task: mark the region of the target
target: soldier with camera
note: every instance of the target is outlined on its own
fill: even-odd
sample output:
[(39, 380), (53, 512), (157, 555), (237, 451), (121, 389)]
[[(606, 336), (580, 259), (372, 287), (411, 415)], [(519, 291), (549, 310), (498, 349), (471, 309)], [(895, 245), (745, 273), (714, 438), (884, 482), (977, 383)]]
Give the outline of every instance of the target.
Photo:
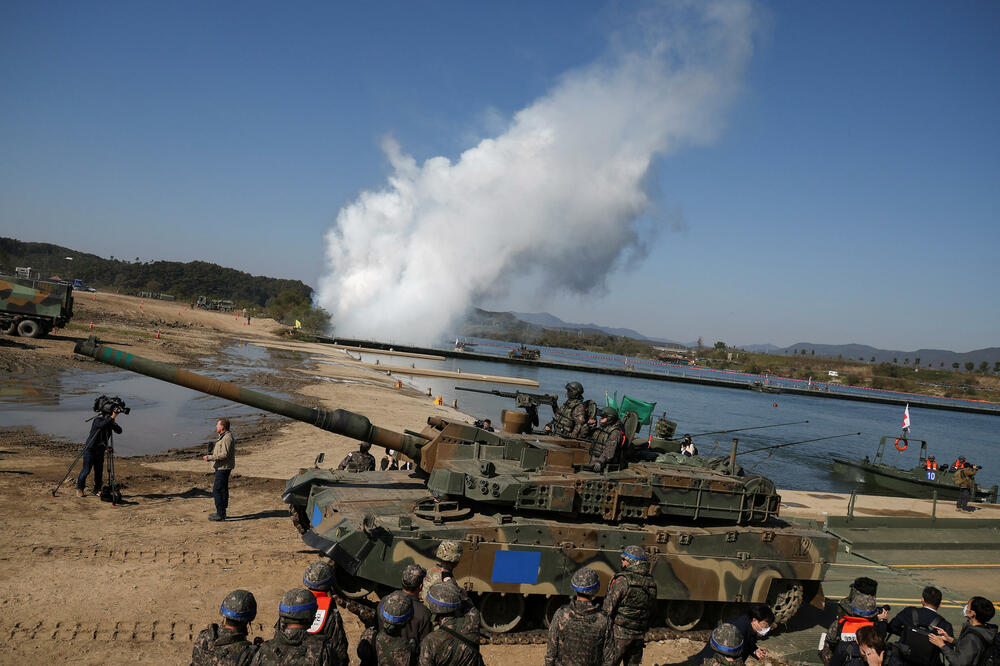
[(95, 400), (93, 410), (99, 414), (93, 418), (90, 433), (86, 441), (84, 451), (82, 455), (83, 467), (77, 479), (77, 488), (76, 493), (78, 497), (84, 497), (87, 477), (93, 469), (94, 475), (94, 495), (99, 495), (103, 484), (103, 477), (105, 456), (111, 440), (112, 433), (121, 434), (123, 429), (115, 421), (116, 416), (123, 412), (127, 414), (129, 410), (121, 399), (117, 397), (112, 398), (102, 395)]

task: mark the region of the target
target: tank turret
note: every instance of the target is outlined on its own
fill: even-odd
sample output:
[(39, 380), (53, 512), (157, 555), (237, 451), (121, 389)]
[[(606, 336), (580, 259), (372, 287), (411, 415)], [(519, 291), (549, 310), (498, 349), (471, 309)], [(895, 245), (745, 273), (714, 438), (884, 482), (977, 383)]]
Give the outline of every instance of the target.
[(623, 548), (640, 545), (649, 553), (659, 601), (655, 621), (675, 629), (693, 629), (701, 619), (754, 601), (771, 603), (780, 622), (789, 619), (806, 599), (821, 598), (820, 582), (836, 553), (837, 539), (817, 530), (783, 523), (778, 517), (780, 499), (772, 482), (763, 476), (728, 473), (739, 468), (732, 464), (715, 469), (651, 461), (606, 467), (602, 472), (589, 471), (588, 442), (548, 436), (489, 432), (469, 424), (431, 416), (422, 431), (398, 433), (371, 424), (367, 417), (349, 411), (310, 408), (104, 346), (92, 338), (76, 345), (76, 352), (115, 366), (299, 420), (340, 435), (398, 451), (419, 465), (416, 471), (352, 472), (315, 468), (305, 469), (287, 482), (283, 498), (304, 541), (336, 562), (336, 586), (341, 595), (355, 600), (396, 588), (403, 569), (410, 564), (432, 567), (436, 549), (443, 539), (463, 541), (465, 553), (455, 569), (455, 578), (480, 608), (484, 628), (495, 633), (513, 630), (525, 620), (544, 623), (572, 592), (570, 578), (583, 565), (598, 572), (603, 590), (618, 567)]

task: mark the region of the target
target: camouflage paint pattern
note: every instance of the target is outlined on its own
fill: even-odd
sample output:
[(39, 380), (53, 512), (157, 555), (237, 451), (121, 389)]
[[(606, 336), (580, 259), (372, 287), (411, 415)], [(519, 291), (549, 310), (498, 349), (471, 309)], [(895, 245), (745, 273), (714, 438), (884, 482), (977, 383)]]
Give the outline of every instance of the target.
[(34, 319), (50, 330), (53, 325), (62, 327), (72, 318), (72, 286), (36, 280), (28, 280), (0, 274), (0, 327), (6, 329), (24, 319)]
[(837, 538), (817, 530), (777, 520), (780, 499), (771, 480), (758, 475), (739, 475), (702, 467), (643, 461), (602, 473), (580, 471), (589, 461), (586, 441), (489, 432), (432, 416), (421, 433), (397, 433), (372, 425), (365, 416), (347, 411), (310, 408), (110, 348), (92, 338), (76, 345), (77, 352), (116, 366), (300, 420), (338, 434), (400, 452), (416, 462), (429, 478), (406, 471), (347, 472), (308, 468), (288, 481), (283, 496), (305, 541), (337, 562), (337, 588), (343, 596), (358, 599), (374, 589), (397, 588), (403, 568), (412, 563), (431, 569), (437, 547), (446, 538), (461, 541), (464, 553), (455, 570), (456, 582), (471, 596), (494, 592), (526, 595), (569, 596), (571, 574), (583, 565), (598, 572), (605, 593), (626, 545), (640, 545), (647, 551), (660, 600), (719, 602), (768, 602), (791, 586), (801, 586), (805, 601), (819, 596), (821, 582), (836, 553)]

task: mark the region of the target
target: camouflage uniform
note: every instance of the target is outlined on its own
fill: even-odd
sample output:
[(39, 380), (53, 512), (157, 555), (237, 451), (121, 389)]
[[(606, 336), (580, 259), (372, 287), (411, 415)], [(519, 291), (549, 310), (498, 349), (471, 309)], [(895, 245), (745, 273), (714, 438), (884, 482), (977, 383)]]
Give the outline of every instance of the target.
[(352, 472), (357, 472), (374, 471), (376, 468), (376, 458), (368, 452), (369, 447), (362, 446), (360, 450), (351, 452), (342, 460), (338, 466), (338, 470), (346, 470)]
[(574, 381), (566, 384), (567, 399), (555, 412), (553, 420), (546, 427), (552, 434), (580, 438), (588, 438), (592, 427), (588, 422), (592, 411), (596, 411), (596, 405), (591, 401), (582, 400), (583, 388), (580, 383)]
[[(317, 602), (312, 592), (304, 588), (297, 588), (288, 591), (283, 595), (279, 609), (279, 618), (274, 638), (262, 644), (252, 662), (253, 666), (338, 666), (340, 662), (330, 646), (321, 635), (308, 633), (307, 627), (313, 622), (317, 608)], [(306, 625), (292, 628), (289, 624)]]
[(245, 666), (250, 663), (257, 649), (247, 638), (246, 632), (219, 626), (213, 623), (210, 627), (200, 632), (194, 643), (191, 666)]
[(622, 458), (622, 448), (624, 444), (625, 434), (617, 414), (613, 408), (606, 407), (602, 417), (607, 419), (592, 435), (593, 441), (589, 450), (591, 464), (599, 464), (603, 467), (612, 462), (619, 462)]
[(419, 662), (419, 666), (476, 666), (483, 663), (479, 651), (479, 619), (468, 614), (461, 615), (467, 604), (457, 586), (445, 582), (441, 582), (434, 585), (427, 593), (427, 604), (438, 625), (421, 643)]
[(580, 596), (587, 597), (586, 600), (574, 599), (556, 611), (549, 625), (549, 637), (545, 660), (545, 666), (599, 666), (603, 663), (605, 647), (610, 627), (609, 620), (592, 598), (599, 589), (599, 578), (592, 569), (581, 569), (574, 574), (571, 584)]
[(192, 666), (220, 666), (227, 665), (244, 666), (250, 663), (258, 648), (247, 640), (246, 625), (256, 617), (257, 610), (256, 601), (252, 593), (245, 590), (236, 590), (227, 594), (220, 607), (220, 614), (230, 622), (239, 625), (239, 629), (213, 624), (199, 634), (194, 643), (192, 654)]
[(628, 546), (622, 554), (623, 560), (629, 564), (611, 580), (603, 605), (603, 610), (611, 620), (612, 628), (605, 654), (605, 665), (614, 666), (623, 662), (628, 666), (637, 666), (641, 663), (644, 646), (644, 637), (649, 625), (657, 593), (656, 583), (650, 573), (650, 566), (643, 549), (638, 546)]
[[(466, 615), (462, 617), (444, 617), (439, 624), (421, 643), (419, 662), (419, 666), (474, 666), (480, 662), (478, 622)], [(455, 637), (451, 632), (462, 638)]]
[(406, 592), (396, 591), (386, 596), (381, 602), (379, 608), (380, 629), (374, 640), (375, 649), (379, 666), (411, 666), (416, 662), (419, 648), (418, 639), (402, 635), (408, 621), (412, 619), (414, 603)]
[(339, 661), (345, 664), (348, 662), (348, 643), (342, 617), (338, 611), (336, 599), (330, 595), (334, 577), (333, 567), (327, 562), (320, 560), (310, 564), (303, 576), (303, 583), (312, 593), (316, 599), (318, 607), (315, 619), (309, 629), (309, 633), (321, 636), (332, 648)]
[(452, 571), (455, 565), (460, 561), (463, 551), (461, 543), (454, 540), (441, 541), (435, 552), (435, 557), (439, 562), (430, 569), (423, 581), (420, 594), (421, 600), (426, 600), (427, 593), (434, 584), (447, 580), (454, 580)]
[(280, 622), (274, 638), (262, 644), (252, 662), (253, 666), (339, 666), (340, 663), (329, 645), (318, 635), (309, 634), (305, 628), (290, 629), (282, 626)]

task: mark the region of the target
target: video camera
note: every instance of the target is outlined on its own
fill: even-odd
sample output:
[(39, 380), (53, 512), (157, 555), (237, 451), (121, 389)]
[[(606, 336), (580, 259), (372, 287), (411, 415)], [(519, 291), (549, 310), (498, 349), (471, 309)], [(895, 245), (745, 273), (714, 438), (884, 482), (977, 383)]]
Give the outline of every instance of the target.
[(119, 396), (110, 397), (105, 395), (102, 395), (95, 399), (93, 407), (93, 411), (106, 416), (120, 413), (129, 414), (130, 410)]

